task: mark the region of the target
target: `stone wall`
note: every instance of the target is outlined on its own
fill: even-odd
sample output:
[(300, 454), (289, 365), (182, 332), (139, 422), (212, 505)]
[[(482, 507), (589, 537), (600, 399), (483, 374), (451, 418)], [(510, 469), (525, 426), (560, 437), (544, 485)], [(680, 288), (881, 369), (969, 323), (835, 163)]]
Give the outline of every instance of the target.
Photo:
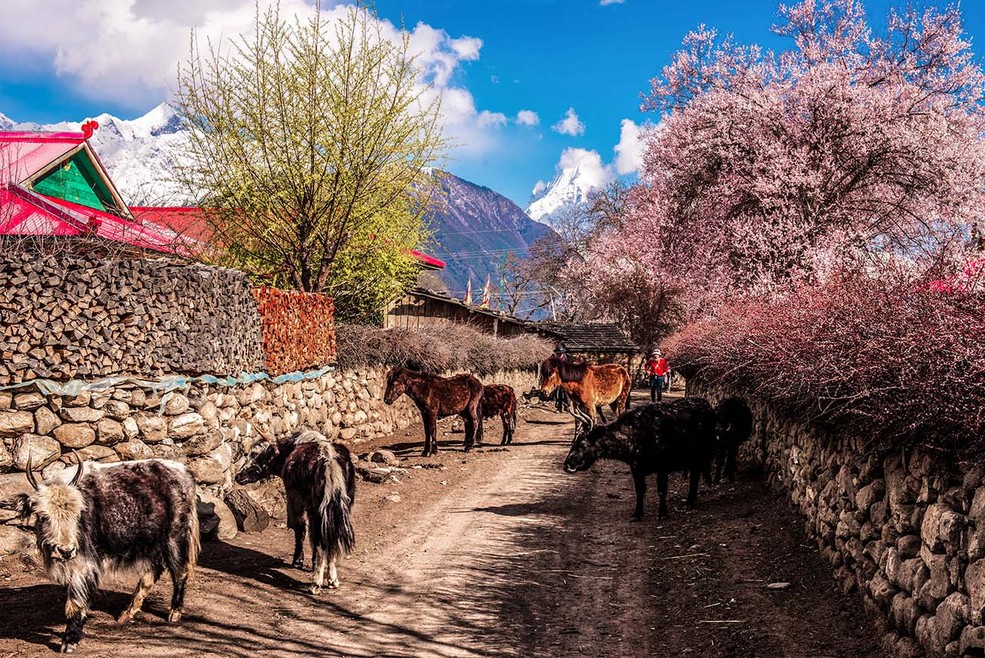
[(109, 260), (96, 255), (53, 255), (28, 258), (20, 252), (0, 253), (0, 386), (38, 378), (63, 379), (91, 379), (121, 374), (155, 377), (175, 373), (202, 373), (235, 374), (263, 369), (260, 319), (247, 276), (239, 271), (162, 259), (119, 258)]
[[(772, 484), (785, 490), (804, 518), (806, 533), (815, 539), (845, 591), (858, 591), (879, 624), (885, 650), (892, 656), (985, 656), (985, 468), (960, 464), (921, 450), (873, 452), (864, 437), (848, 439), (823, 436), (778, 416), (765, 404), (754, 403), (756, 427), (753, 439), (744, 448), (748, 456), (762, 461)], [(691, 393), (718, 398), (694, 385)]]

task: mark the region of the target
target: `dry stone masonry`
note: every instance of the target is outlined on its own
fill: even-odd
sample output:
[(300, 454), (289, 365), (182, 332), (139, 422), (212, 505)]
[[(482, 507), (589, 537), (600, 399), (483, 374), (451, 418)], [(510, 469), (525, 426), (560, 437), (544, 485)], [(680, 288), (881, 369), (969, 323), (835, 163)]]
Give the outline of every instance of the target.
[[(208, 373), (237, 374), (262, 370), (264, 359), (259, 315), (247, 276), (239, 271), (162, 259), (105, 259), (95, 256), (50, 256), (29, 258), (20, 252), (0, 253), (0, 386), (44, 377), (55, 380), (92, 379), (123, 373), (151, 377), (179, 373)], [(69, 419), (65, 422), (89, 422)]]
[[(985, 656), (985, 468), (976, 464), (958, 464), (942, 456), (919, 450), (872, 452), (864, 438), (838, 439), (821, 435), (775, 414), (767, 404), (752, 403), (756, 419), (755, 436), (744, 449), (763, 461), (772, 483), (786, 491), (805, 519), (805, 529), (831, 564), (835, 575), (846, 592), (857, 591), (882, 628), (884, 647), (889, 655), (908, 657)], [(712, 400), (720, 396), (703, 390)]]

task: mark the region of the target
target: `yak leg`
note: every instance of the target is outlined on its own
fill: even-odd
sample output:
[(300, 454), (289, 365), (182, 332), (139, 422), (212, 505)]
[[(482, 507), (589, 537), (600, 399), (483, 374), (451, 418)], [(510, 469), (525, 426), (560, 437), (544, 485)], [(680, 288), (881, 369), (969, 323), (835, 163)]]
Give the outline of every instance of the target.
[(658, 513), (659, 517), (664, 517), (668, 516), (668, 512), (666, 500), (668, 489), (668, 473), (665, 471), (659, 471), (658, 476), (659, 508)]
[(169, 623), (175, 623), (180, 620), (183, 612), (184, 598), (188, 580), (191, 574), (190, 566), (185, 565), (176, 569), (170, 571), (173, 587), (173, 593), (168, 618)]
[(689, 472), (689, 487), (688, 491), (687, 504), (689, 508), (693, 508), (696, 504), (699, 482), (701, 471), (697, 468), (692, 468)]
[(729, 480), (729, 481), (734, 483), (736, 479), (737, 467), (737, 456), (738, 446), (730, 446), (726, 453), (725, 466), (725, 473)]
[(328, 587), (334, 589), (340, 586), (337, 570), (337, 560), (334, 552), (328, 561)]
[(314, 557), (313, 582), (310, 591), (313, 594), (319, 594), (324, 585), (325, 581), (325, 575), (327, 564), (327, 554), (324, 548), (313, 543), (312, 548)]
[(303, 504), (296, 495), (288, 491), (287, 502), (287, 526), (294, 530), (295, 538), (295, 546), (292, 561), (292, 566), (297, 569), (303, 569), (304, 563), (304, 542), (306, 531), (306, 523), (304, 513)]
[(65, 607), (66, 623), (66, 628), (62, 638), (61, 653), (73, 653), (84, 635), (83, 628), (88, 615), (90, 598), (96, 587), (96, 583), (93, 575), (87, 575), (84, 580), (76, 584), (69, 585)]
[(633, 519), (637, 521), (642, 520), (643, 516), (643, 504), (646, 488), (646, 481), (645, 483), (646, 474), (643, 470), (636, 468), (631, 468), (631, 472), (634, 482), (636, 498)]
[(714, 481), (717, 485), (721, 480), (726, 459), (725, 454), (726, 450), (723, 448), (719, 448), (716, 452), (714, 461), (715, 467)]
[(140, 613), (144, 599), (159, 578), (162, 572), (159, 567), (155, 567), (142, 575), (137, 584), (130, 605), (117, 619), (118, 623), (125, 624), (135, 617)]
[(437, 430), (436, 423), (436, 417), (429, 413), (424, 415), (425, 443), (422, 455), (426, 457), (438, 453), (436, 434)]
[(500, 413), (500, 416), (503, 428), (503, 433), (501, 443), (501, 445), (507, 445), (510, 441), (511, 437), (510, 434), (510, 430), (509, 415), (505, 410)]

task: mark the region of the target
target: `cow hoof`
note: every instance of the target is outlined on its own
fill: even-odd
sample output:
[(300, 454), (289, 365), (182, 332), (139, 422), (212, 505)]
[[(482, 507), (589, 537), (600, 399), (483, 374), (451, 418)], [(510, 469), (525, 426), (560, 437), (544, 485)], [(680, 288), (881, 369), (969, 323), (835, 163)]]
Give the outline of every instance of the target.
[(168, 623), (176, 623), (180, 620), (182, 616), (182, 612), (179, 610), (170, 610), (168, 617)]
[(60, 653), (73, 653), (77, 647), (78, 644), (72, 643), (63, 642), (60, 649)]

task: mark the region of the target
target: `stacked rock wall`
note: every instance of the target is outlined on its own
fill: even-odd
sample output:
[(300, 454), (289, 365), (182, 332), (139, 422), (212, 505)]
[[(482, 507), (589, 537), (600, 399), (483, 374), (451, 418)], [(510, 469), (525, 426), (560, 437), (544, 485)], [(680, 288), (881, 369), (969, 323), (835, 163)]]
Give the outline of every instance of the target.
[(259, 315), (247, 276), (239, 271), (161, 259), (106, 259), (93, 255), (27, 257), (19, 252), (0, 253), (0, 386), (44, 377), (57, 380), (88, 379), (124, 374), (152, 377), (176, 373), (236, 373), (261, 371), (264, 363)]
[[(864, 436), (851, 439), (824, 437), (777, 415), (765, 404), (755, 403), (756, 433), (744, 450), (753, 458), (762, 460), (772, 484), (784, 489), (804, 517), (806, 533), (815, 539), (845, 591), (858, 591), (882, 628), (884, 647), (891, 656), (985, 656), (985, 470), (980, 466), (955, 463), (941, 456), (921, 451), (870, 452)], [(691, 391), (714, 399), (719, 396), (694, 386)]]

